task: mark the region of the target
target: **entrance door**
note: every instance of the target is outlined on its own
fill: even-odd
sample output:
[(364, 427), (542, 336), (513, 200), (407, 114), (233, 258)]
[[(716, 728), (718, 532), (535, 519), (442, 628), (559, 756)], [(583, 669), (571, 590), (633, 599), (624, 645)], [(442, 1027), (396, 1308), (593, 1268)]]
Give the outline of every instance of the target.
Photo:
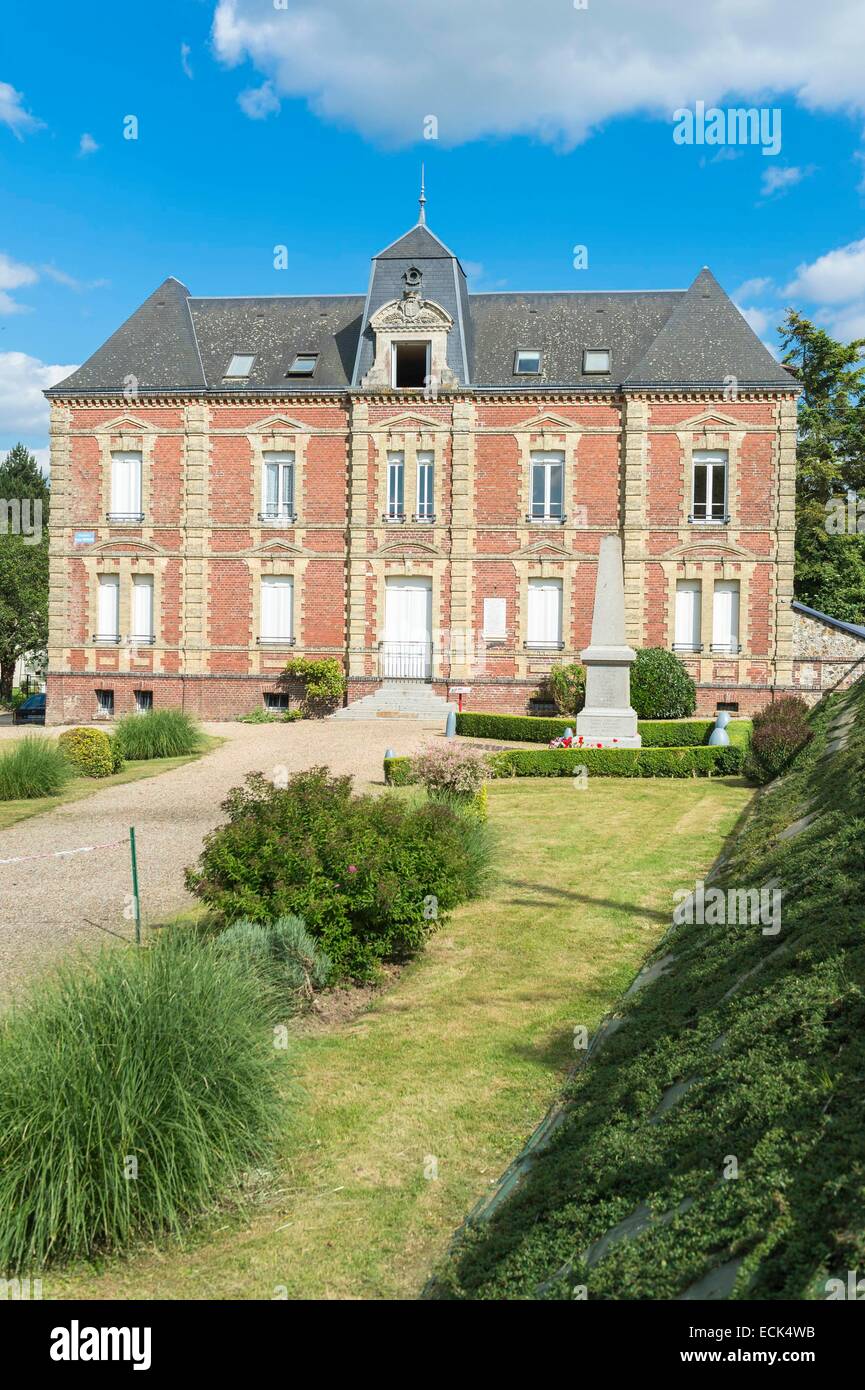
[(386, 579), (385, 636), (382, 646), (382, 673), (383, 678), (426, 680), (431, 679), (431, 580), (422, 578), (395, 577)]

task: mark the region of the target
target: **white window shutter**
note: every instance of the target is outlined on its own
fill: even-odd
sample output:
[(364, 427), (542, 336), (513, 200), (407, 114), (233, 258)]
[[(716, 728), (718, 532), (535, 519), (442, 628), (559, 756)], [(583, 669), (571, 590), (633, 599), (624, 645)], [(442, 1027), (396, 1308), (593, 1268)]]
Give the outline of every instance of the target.
[(99, 576), (97, 636), (110, 638), (119, 636), (119, 578), (115, 576)]
[(149, 638), (153, 636), (153, 582), (151, 578), (142, 576), (134, 578), (133, 585), (133, 624), (132, 635), (141, 638)]
[(125, 451), (113, 453), (111, 457), (111, 513), (117, 515), (136, 516), (141, 514), (141, 453)]
[(712, 644), (716, 647), (729, 649), (735, 651), (739, 643), (739, 581), (720, 581), (715, 584), (713, 598), (713, 631)]
[(696, 648), (700, 647), (701, 585), (699, 581), (684, 580), (676, 582), (675, 641), (676, 646)]
[(266, 640), (290, 640), (293, 635), (292, 628), (292, 599), (293, 583), (290, 578), (267, 577), (262, 579), (261, 588), (261, 637)]
[(528, 641), (533, 644), (551, 646), (557, 646), (561, 639), (561, 623), (562, 589), (561, 581), (549, 580), (530, 580), (528, 596)]

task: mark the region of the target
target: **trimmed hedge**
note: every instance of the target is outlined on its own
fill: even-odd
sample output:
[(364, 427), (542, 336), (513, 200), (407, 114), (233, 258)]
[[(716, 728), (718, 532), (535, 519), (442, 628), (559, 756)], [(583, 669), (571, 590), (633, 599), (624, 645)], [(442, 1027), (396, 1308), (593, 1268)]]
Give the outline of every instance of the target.
[(727, 747), (698, 747), (619, 749), (606, 748), (511, 750), (491, 754), (489, 760), (491, 775), (495, 777), (551, 777), (572, 775), (577, 768), (585, 767), (589, 775), (633, 778), (652, 777), (702, 777), (729, 775), (741, 772), (745, 756), (744, 750), (731, 744)]
[[(456, 731), (458, 735), (511, 741), (549, 743), (551, 739), (563, 736), (567, 727), (575, 728), (575, 719), (464, 712), (456, 715)], [(678, 747), (706, 745), (714, 725), (712, 718), (682, 721), (638, 721), (638, 730), (642, 738), (644, 747)], [(726, 727), (732, 743), (747, 746), (750, 729), (750, 720), (736, 720)]]
[[(579, 748), (509, 749), (489, 754), (487, 759), (492, 778), (571, 776), (578, 767), (585, 767), (590, 775), (633, 778), (646, 777), (665, 777), (722, 776), (739, 774), (743, 769), (747, 749), (732, 742), (729, 746), (644, 747), (639, 749)], [(411, 758), (403, 756), (384, 760), (384, 780), (391, 786), (413, 785), (418, 781)]]

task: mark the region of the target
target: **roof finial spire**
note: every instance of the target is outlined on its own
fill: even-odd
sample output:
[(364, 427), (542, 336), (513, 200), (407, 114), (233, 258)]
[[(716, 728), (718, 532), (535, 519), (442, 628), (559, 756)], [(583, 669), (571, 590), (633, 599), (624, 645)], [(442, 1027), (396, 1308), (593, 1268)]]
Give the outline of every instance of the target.
[(426, 220), (425, 211), (426, 200), (425, 193), (425, 167), (422, 162), (421, 177), (421, 188), (419, 200), (419, 225), (425, 225)]

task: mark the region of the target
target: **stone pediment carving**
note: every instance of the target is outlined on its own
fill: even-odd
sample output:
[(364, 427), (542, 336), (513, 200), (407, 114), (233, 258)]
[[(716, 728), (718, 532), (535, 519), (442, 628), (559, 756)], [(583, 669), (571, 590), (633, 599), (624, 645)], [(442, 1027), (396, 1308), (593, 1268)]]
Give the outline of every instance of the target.
[(167, 553), (163, 547), (149, 541), (134, 537), (112, 537), (87, 546), (75, 546), (76, 552), (92, 555), (97, 555), (108, 558), (113, 557), (144, 555), (163, 555)]
[(413, 331), (442, 331), (449, 332), (453, 325), (453, 319), (441, 306), (430, 300), (423, 300), (419, 294), (409, 292), (400, 300), (394, 300), (382, 306), (370, 319), (370, 325), (375, 332), (407, 330)]

